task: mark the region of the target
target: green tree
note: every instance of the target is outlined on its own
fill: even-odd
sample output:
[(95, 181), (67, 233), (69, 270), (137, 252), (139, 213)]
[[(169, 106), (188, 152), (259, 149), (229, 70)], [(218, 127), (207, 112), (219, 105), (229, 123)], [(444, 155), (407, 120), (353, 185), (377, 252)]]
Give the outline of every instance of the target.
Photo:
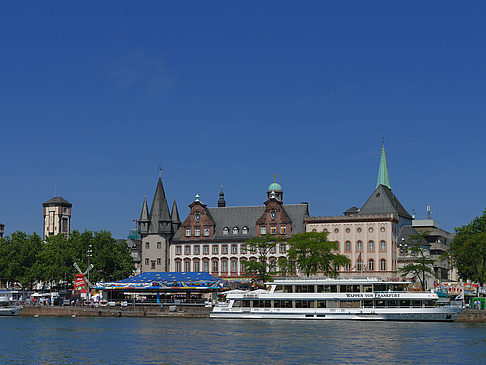
[(273, 235), (266, 235), (264, 236), (254, 237), (246, 241), (247, 249), (253, 254), (257, 255), (257, 260), (251, 260), (243, 262), (245, 272), (250, 275), (255, 276), (256, 280), (269, 281), (275, 272), (272, 272), (268, 264), (268, 257), (272, 250), (276, 250), (276, 246), (279, 242), (283, 242), (285, 239), (281, 237), (277, 237)]
[(486, 282), (486, 210), (484, 210), (482, 215), (475, 218), (468, 224), (455, 228), (456, 234), (450, 246), (449, 253), (455, 267), (456, 267), (461, 278), (465, 280), (469, 279), (473, 281), (478, 282), (482, 285)]
[(413, 261), (404, 265), (398, 272), (404, 276), (409, 276), (420, 281), (423, 289), (425, 290), (426, 286), (426, 278), (434, 275), (433, 265), (435, 261), (430, 258), (429, 251), (421, 246), (421, 245), (429, 235), (429, 231), (427, 231), (408, 236), (413, 246), (410, 249), (413, 257)]
[(330, 277), (338, 277), (338, 268), (351, 262), (347, 256), (337, 253), (339, 248), (337, 242), (327, 240), (328, 232), (306, 232), (294, 235), (289, 241), (290, 247), (288, 254), (288, 261), (296, 263), (297, 268), (307, 276), (320, 272)]

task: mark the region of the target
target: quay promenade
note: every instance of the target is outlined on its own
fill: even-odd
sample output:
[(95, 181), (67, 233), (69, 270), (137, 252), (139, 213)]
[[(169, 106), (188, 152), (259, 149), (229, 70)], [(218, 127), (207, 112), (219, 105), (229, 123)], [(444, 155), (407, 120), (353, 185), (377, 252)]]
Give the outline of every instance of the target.
[[(98, 308), (71, 306), (26, 306), (19, 312), (19, 316), (50, 316), (81, 317), (171, 317), (194, 318), (209, 318), (210, 308), (199, 306), (178, 305), (176, 306), (154, 306), (104, 307)], [(465, 309), (457, 318), (456, 322), (463, 322), (486, 323), (486, 310)]]

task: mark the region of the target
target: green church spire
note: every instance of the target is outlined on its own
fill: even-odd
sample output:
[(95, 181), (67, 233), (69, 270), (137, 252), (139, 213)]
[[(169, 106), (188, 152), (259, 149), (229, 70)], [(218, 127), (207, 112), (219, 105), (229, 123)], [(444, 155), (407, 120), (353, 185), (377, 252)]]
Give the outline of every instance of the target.
[(383, 139), (382, 145), (382, 149), (380, 162), (378, 176), (376, 188), (380, 185), (382, 185), (386, 186), (391, 189), (386, 159), (385, 149), (384, 145), (384, 141)]

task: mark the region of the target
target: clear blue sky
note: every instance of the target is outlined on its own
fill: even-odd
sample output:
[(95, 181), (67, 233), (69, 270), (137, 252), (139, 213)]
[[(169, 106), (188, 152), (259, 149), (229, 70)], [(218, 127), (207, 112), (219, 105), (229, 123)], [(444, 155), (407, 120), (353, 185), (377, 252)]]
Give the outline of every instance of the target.
[(160, 163), (163, 168), (163, 183), (170, 203), (176, 198), (183, 220), (196, 193), (210, 206), (216, 206), (220, 185), (224, 185), (228, 205), (261, 205), (276, 172), (287, 203), (309, 202), (311, 215), (337, 215), (353, 205), (361, 207), (375, 188), (382, 135), (385, 139), (392, 190), (411, 214), (414, 208), (418, 218), (424, 218), (426, 205), (432, 205), (432, 215), (446, 230), (467, 223), (485, 209), (486, 66), (486, 5), (482, 2), (362, 1), (328, 2), (243, 1), (139, 2), (110, 1), (81, 3), (25, 1), (0, 4), (0, 219), (7, 231), (42, 232), (42, 203), (54, 196), (54, 190), (73, 204), (72, 225), (73, 229), (110, 230), (117, 237), (125, 237), (139, 215), (145, 193), (151, 204)]

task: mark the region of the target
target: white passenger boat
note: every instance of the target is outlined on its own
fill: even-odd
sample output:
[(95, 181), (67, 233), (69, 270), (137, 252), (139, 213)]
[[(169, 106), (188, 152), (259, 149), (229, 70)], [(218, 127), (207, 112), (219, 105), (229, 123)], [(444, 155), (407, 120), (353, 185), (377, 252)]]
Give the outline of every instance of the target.
[(218, 302), (210, 314), (211, 318), (285, 319), (295, 319), (334, 320), (340, 319), (353, 320), (383, 320), (406, 321), (454, 321), (464, 308), (461, 306), (443, 305), (435, 292), (409, 291), (410, 282), (385, 282), (378, 279), (366, 278), (363, 279), (279, 279), (267, 284), (268, 290), (242, 291), (230, 291), (226, 293), (224, 302)]
[(22, 308), (22, 307), (16, 304), (9, 302), (0, 302), (0, 316), (14, 316), (18, 314)]

